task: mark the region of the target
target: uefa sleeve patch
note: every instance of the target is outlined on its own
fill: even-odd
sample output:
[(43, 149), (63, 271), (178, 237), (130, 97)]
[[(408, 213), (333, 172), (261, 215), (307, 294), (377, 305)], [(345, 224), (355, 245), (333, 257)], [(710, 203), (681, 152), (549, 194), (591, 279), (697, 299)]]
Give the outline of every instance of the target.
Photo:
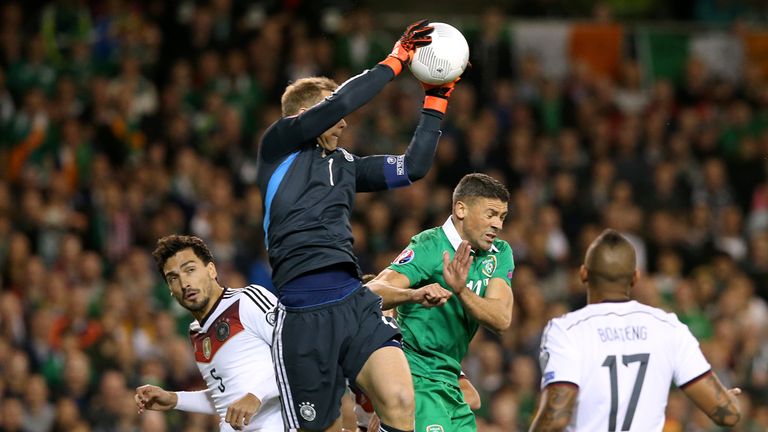
[(546, 384), (553, 380), (555, 377), (555, 372), (553, 371), (549, 371), (544, 374), (543, 379), (544, 384)]
[(398, 255), (392, 263), (392, 264), (397, 265), (402, 265), (407, 263), (413, 260), (415, 253), (412, 249), (405, 249)]

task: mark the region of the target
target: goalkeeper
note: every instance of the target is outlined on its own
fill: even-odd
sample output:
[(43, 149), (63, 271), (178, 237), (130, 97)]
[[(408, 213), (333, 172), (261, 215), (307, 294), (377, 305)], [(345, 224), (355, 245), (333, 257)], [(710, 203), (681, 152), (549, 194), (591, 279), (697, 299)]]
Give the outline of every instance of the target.
[(331, 79), (316, 77), (297, 80), (286, 88), (281, 100), (283, 116), (269, 127), (262, 137), (258, 151), (257, 180), (263, 199), (265, 240), (279, 301), (273, 343), (273, 356), (287, 430), (338, 430), (341, 425), (339, 405), (346, 388), (346, 378), (369, 395), (382, 420), (380, 430), (390, 432), (411, 431), (414, 423), (413, 386), (406, 359), (400, 348), (400, 332), (394, 321), (382, 317), (378, 297), (361, 285), (359, 267), (353, 252), (350, 214), (356, 192), (379, 191), (407, 185), (425, 176), (431, 166), (440, 134), (439, 127), (455, 82), (440, 86), (427, 86), (420, 120), (405, 154), (358, 157), (337, 146), (346, 125), (344, 118), (370, 100), (412, 60), (416, 48), (431, 43), (432, 28), (424, 20), (409, 27), (395, 45), (391, 54), (379, 64), (338, 86)]
[[(382, 297), (387, 305), (397, 305), (398, 320), (403, 336), (403, 346), (413, 377), (415, 393), (416, 430), (434, 432), (460, 432), (477, 430), (474, 415), (464, 399), (458, 383), (461, 372), (461, 362), (480, 324), (498, 333), (510, 327), (513, 302), (511, 281), (514, 265), (511, 248), (507, 242), (496, 238), (507, 214), (509, 194), (504, 185), (487, 175), (474, 173), (464, 176), (454, 190), (452, 214), (443, 225), (417, 234), (405, 250), (367, 286)], [(437, 283), (454, 294), (440, 307), (426, 307), (421, 304), (397, 299), (406, 299), (408, 289)], [(443, 301), (437, 295), (434, 302)]]

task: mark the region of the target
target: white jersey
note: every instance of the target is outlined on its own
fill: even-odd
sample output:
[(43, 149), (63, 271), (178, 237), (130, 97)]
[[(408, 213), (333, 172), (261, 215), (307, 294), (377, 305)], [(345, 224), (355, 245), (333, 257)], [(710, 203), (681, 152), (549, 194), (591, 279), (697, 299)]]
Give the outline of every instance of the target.
[(649, 432), (663, 430), (664, 414), (671, 382), (680, 387), (708, 372), (711, 368), (701, 352), (698, 342), (688, 329), (674, 314), (633, 301), (592, 304), (549, 322), (542, 336), (540, 363), (542, 371), (541, 388), (553, 383), (564, 382), (576, 384), (579, 388), (577, 404), (567, 431), (589, 432), (636, 431)]
[(218, 302), (207, 316), (199, 324), (196, 320), (190, 324), (190, 338), (194, 347), (196, 362), (208, 388), (207, 392), (221, 420), (221, 430), (233, 430), (224, 421), (228, 407), (247, 393), (252, 393), (261, 400), (262, 404), (258, 413), (243, 430), (248, 431), (271, 431), (284, 430), (277, 387), (271, 353), (271, 346), (276, 298), (270, 291), (256, 284), (240, 289), (226, 288)]

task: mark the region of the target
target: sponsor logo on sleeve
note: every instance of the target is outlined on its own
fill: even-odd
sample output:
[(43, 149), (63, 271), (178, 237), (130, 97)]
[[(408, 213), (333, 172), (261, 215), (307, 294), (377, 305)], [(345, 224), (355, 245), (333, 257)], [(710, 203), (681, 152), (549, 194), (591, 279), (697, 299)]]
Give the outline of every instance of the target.
[(402, 265), (407, 263), (413, 260), (415, 253), (412, 249), (405, 249), (398, 255), (392, 263), (392, 264), (397, 265)]
[(265, 317), (266, 321), (269, 325), (274, 326), (276, 321), (276, 315), (275, 309), (274, 309), (267, 313)]
[(353, 162), (354, 160), (353, 156), (343, 148), (340, 148), (340, 149), (343, 154), (345, 159), (349, 162)]
[(404, 155), (401, 155), (397, 157), (396, 171), (398, 176), (402, 176), (405, 175)]
[(511, 281), (513, 277), (513, 269), (509, 269), (507, 273), (507, 278)]
[(546, 384), (553, 380), (555, 377), (555, 372), (553, 371), (549, 371), (544, 374), (543, 379), (544, 384)]

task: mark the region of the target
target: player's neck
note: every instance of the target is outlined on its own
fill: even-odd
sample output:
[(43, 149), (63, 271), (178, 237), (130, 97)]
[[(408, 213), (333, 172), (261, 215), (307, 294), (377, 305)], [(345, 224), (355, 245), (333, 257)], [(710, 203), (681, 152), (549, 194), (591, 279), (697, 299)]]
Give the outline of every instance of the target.
[(595, 290), (588, 290), (588, 304), (606, 303), (615, 302), (626, 302), (631, 300), (629, 294), (625, 292), (609, 291), (607, 292)]
[(191, 311), (192, 315), (198, 322), (202, 322), (210, 313), (217, 304), (223, 293), (224, 289), (219, 284), (215, 284), (208, 302), (205, 308), (199, 311)]

